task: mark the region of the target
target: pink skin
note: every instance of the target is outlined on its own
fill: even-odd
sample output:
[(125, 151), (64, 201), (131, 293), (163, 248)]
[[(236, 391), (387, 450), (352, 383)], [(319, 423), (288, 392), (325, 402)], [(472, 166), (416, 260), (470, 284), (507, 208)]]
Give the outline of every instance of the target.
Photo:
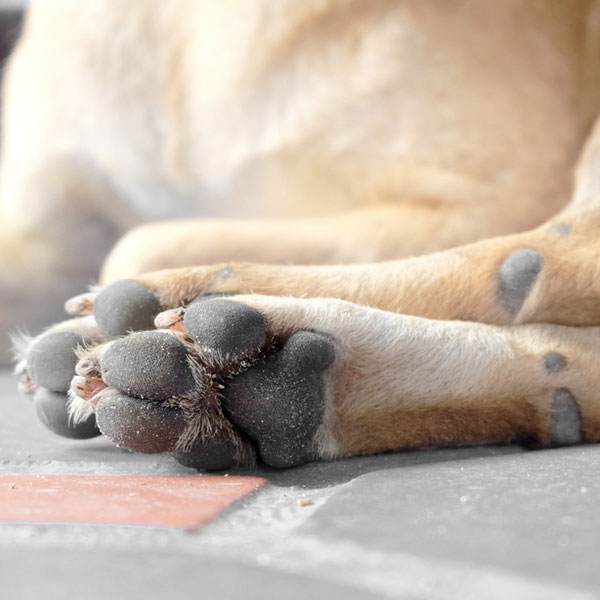
[(92, 314), (93, 310), (94, 302), (98, 294), (97, 292), (88, 292), (69, 299), (65, 304), (65, 309), (68, 314), (73, 315), (87, 315)]
[(185, 333), (183, 325), (183, 319), (185, 312), (185, 308), (179, 307), (181, 308), (172, 309), (164, 311), (158, 314), (154, 320), (154, 324), (157, 329), (167, 329), (178, 332)]
[(99, 379), (90, 379), (80, 376), (75, 376), (71, 383), (71, 391), (77, 396), (95, 407), (99, 398), (99, 394), (108, 387), (106, 384)]

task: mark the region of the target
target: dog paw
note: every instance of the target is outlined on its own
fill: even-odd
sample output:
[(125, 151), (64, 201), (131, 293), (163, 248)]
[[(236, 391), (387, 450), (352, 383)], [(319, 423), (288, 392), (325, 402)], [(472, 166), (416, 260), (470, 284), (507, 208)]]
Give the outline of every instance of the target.
[(334, 342), (328, 335), (309, 331), (279, 332), (258, 310), (235, 300), (211, 297), (183, 308), (166, 311), (156, 317), (156, 322), (169, 329), (138, 332), (98, 346), (83, 354), (75, 370), (79, 377), (72, 409), (78, 420), (93, 411), (100, 430), (118, 446), (145, 453), (168, 452), (185, 465), (207, 470), (228, 468), (234, 465), (249, 465), (257, 458), (270, 467), (291, 467), (314, 459), (314, 437), (323, 419), (325, 387), (324, 374), (335, 358)]
[(78, 359), (77, 353), (88, 344), (94, 344), (105, 337), (88, 319), (79, 319), (60, 324), (35, 338), (22, 340), (19, 361), (15, 369), (15, 373), (19, 379), (19, 388), (22, 393), (33, 400), (37, 414), (43, 424), (56, 434), (73, 439), (85, 439), (99, 435), (93, 414), (77, 423), (70, 418), (68, 407), (69, 401), (68, 396)]

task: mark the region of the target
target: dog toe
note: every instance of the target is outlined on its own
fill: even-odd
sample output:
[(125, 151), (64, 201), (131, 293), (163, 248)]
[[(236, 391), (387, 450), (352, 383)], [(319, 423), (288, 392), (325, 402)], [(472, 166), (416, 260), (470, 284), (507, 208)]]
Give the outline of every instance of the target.
[(212, 298), (191, 304), (187, 309), (183, 321), (183, 325), (186, 332), (195, 343), (205, 349), (218, 352), (223, 355), (238, 356), (245, 355), (262, 347), (266, 341), (266, 333), (265, 320), (261, 313), (250, 306), (224, 298)]
[(182, 412), (178, 409), (165, 407), (150, 401), (145, 401), (122, 394), (113, 393), (102, 396), (96, 405), (96, 418), (100, 431), (116, 445), (137, 452), (147, 454), (173, 451), (186, 428), (186, 421)]
[(95, 299), (93, 313), (100, 328), (111, 336), (121, 336), (131, 331), (152, 330), (154, 318), (161, 310), (160, 301), (154, 293), (140, 285), (128, 280), (120, 280), (110, 285), (100, 292)]
[(187, 357), (186, 348), (175, 336), (159, 331), (150, 331), (132, 334), (113, 343), (100, 358), (101, 379), (108, 385), (116, 388), (125, 394), (148, 400), (162, 400), (187, 393), (193, 389), (195, 382)]
[(29, 376), (36, 384), (54, 392), (64, 392), (68, 391), (78, 360), (75, 350), (78, 346), (83, 345), (84, 341), (80, 335), (72, 332), (51, 332), (38, 336), (30, 345), (26, 353), (26, 369)]
[(67, 397), (65, 393), (53, 392), (43, 388), (39, 388), (34, 395), (34, 400), (37, 414), (42, 423), (49, 429), (60, 436), (75, 439), (87, 439), (101, 435), (96, 425), (96, 419), (94, 415), (89, 416), (85, 421), (76, 424), (72, 422), (69, 416), (67, 408)]

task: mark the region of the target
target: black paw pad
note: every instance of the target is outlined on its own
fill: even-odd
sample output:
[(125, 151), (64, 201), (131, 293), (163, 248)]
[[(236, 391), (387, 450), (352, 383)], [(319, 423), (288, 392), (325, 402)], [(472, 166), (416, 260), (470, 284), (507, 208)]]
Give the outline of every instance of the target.
[(75, 352), (77, 346), (83, 344), (83, 340), (80, 335), (70, 332), (53, 332), (44, 334), (34, 340), (27, 351), (26, 360), (26, 368), (28, 376), (37, 384), (54, 392), (65, 392), (69, 390), (70, 382), (74, 375), (78, 358)]
[(181, 410), (163, 407), (152, 402), (144, 401), (120, 394), (111, 394), (101, 398), (96, 407), (96, 416), (98, 427), (105, 436), (118, 446), (140, 453), (161, 453), (173, 450), (177, 442), (185, 430), (186, 423)]
[(535, 250), (528, 248), (523, 248), (515, 251), (506, 258), (500, 267), (498, 277), (497, 299), (500, 305), (510, 314), (515, 315), (520, 311), (532, 288), (542, 268), (543, 261), (541, 255)]
[(291, 336), (282, 350), (232, 379), (225, 387), (223, 404), (231, 420), (257, 442), (261, 459), (269, 466), (279, 468), (295, 466), (312, 460), (311, 442), (321, 422), (324, 408), (324, 386), (322, 375), (335, 358), (333, 342), (326, 335), (310, 332), (300, 332)]
[(252, 350), (256, 350), (264, 345), (266, 339), (264, 318), (261, 313), (251, 307), (228, 299), (217, 298), (191, 304), (186, 311), (183, 324), (188, 335), (200, 346), (234, 356), (238, 356)]
[(94, 303), (94, 316), (100, 328), (105, 332), (112, 336), (124, 335), (130, 331), (150, 330), (154, 328), (154, 318), (162, 309), (159, 301), (155, 294), (138, 284), (128, 280), (121, 280), (110, 285), (100, 292)]
[(188, 452), (175, 452), (174, 457), (177, 461), (185, 466), (204, 471), (211, 471), (224, 470), (235, 466), (237, 462), (235, 458), (235, 454), (236, 450), (232, 444), (225, 441), (198, 441), (194, 445)]
[(39, 418), (46, 427), (58, 435), (73, 439), (86, 439), (98, 436), (100, 432), (97, 427), (94, 415), (90, 416), (86, 421), (75, 425), (70, 421), (67, 409), (67, 396), (63, 393), (52, 392), (40, 387), (36, 392), (34, 397), (35, 407)]
[(115, 342), (109, 347), (100, 360), (100, 367), (103, 381), (108, 385), (114, 387), (128, 395), (151, 400), (162, 400), (189, 392), (194, 386), (194, 379), (187, 358), (186, 350), (183, 344), (170, 334), (156, 331), (132, 334)]

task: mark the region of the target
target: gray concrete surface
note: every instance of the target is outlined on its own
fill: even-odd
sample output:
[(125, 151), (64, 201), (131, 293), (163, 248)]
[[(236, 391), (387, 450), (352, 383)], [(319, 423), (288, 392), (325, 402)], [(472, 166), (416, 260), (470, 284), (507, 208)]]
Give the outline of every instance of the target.
[[(192, 532), (159, 528), (100, 525), (0, 523), (0, 599), (129, 598), (295, 598), (511, 599), (600, 599), (600, 486), (597, 475), (600, 464), (600, 447), (588, 446), (535, 452), (516, 447), (490, 447), (397, 453), (310, 465), (287, 471), (256, 471), (272, 484), (227, 509), (214, 523)], [(78, 443), (54, 437), (35, 420), (32, 407), (16, 393), (13, 379), (6, 373), (0, 374), (0, 474), (52, 473), (131, 474), (191, 474), (189, 470), (162, 456), (139, 456), (118, 450), (102, 439)], [(301, 500), (312, 500), (312, 504), (302, 507)]]

